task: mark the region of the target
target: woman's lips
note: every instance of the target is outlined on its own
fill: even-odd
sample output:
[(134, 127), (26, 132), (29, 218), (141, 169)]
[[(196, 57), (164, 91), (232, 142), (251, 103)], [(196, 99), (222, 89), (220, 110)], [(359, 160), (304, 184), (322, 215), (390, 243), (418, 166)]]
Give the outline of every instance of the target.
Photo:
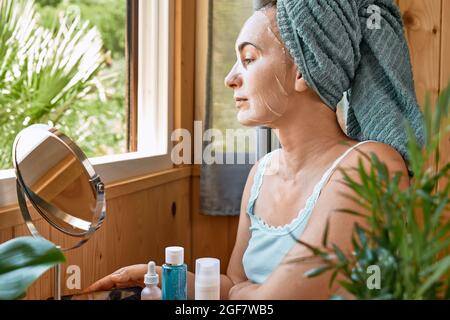
[(236, 103), (236, 107), (239, 108), (241, 107), (248, 102), (248, 99), (242, 98), (235, 98)]

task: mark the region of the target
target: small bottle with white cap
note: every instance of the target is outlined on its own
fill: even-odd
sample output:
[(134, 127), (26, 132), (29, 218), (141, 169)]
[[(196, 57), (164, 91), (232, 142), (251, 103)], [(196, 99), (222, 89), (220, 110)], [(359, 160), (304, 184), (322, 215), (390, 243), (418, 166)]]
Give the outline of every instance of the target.
[(196, 260), (195, 291), (195, 300), (220, 300), (220, 260), (213, 258), (201, 258)]
[(141, 295), (141, 300), (160, 300), (162, 299), (162, 295), (161, 290), (158, 286), (159, 280), (158, 274), (156, 272), (156, 267), (155, 262), (151, 261), (148, 264), (148, 272), (144, 277), (144, 284), (147, 286), (142, 290)]
[(162, 267), (162, 300), (187, 300), (187, 266), (184, 262), (184, 248), (180, 247), (169, 247), (165, 249), (166, 258), (165, 263)]

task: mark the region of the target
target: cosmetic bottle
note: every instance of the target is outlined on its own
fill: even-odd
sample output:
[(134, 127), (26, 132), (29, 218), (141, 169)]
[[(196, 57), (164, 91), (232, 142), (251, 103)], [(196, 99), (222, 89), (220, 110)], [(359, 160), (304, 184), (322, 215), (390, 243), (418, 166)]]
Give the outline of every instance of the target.
[(159, 280), (158, 274), (156, 272), (156, 267), (155, 262), (151, 261), (148, 265), (148, 271), (146, 275), (144, 277), (144, 284), (147, 286), (142, 290), (141, 295), (141, 300), (160, 300), (162, 299), (162, 295), (161, 290), (158, 286)]
[(162, 300), (187, 300), (187, 266), (184, 262), (184, 248), (180, 247), (168, 247), (165, 251), (165, 263), (162, 267)]
[(195, 300), (220, 300), (220, 262), (218, 259), (210, 258), (201, 258), (196, 260), (196, 264), (195, 289)]

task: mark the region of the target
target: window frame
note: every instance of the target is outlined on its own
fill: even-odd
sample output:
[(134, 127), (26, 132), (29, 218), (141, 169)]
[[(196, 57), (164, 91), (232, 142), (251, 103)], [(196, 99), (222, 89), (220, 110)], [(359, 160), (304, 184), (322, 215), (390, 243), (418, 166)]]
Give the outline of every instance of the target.
[[(128, 138), (128, 153), (90, 158), (92, 164), (95, 170), (106, 184), (170, 169), (174, 167), (171, 157), (171, 133), (173, 129), (173, 98), (174, 78), (173, 71), (175, 15), (175, 5), (174, 0), (129, 0), (130, 6), (126, 13), (133, 19), (138, 15), (137, 23), (131, 21), (131, 32), (127, 32), (131, 48), (127, 48), (129, 65), (127, 98), (129, 107)], [(15, 169), (0, 170), (0, 208), (17, 203)], [(143, 41), (147, 39), (155, 39), (155, 41)]]

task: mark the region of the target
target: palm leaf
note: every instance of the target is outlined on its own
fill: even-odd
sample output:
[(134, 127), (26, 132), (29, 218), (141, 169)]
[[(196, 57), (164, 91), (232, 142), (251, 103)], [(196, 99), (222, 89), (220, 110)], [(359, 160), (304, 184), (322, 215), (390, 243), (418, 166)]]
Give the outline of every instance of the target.
[(101, 36), (95, 27), (89, 27), (88, 23), (82, 22), (79, 16), (71, 17), (63, 15), (53, 31), (38, 25), (33, 1), (0, 0), (0, 18), (2, 22), (0, 28), (0, 101), (1, 108), (0, 113), (0, 168), (10, 168), (12, 142), (19, 131), (30, 124), (51, 122), (54, 126), (71, 107), (73, 103), (81, 101), (93, 87), (92, 81), (102, 67), (104, 62)]

